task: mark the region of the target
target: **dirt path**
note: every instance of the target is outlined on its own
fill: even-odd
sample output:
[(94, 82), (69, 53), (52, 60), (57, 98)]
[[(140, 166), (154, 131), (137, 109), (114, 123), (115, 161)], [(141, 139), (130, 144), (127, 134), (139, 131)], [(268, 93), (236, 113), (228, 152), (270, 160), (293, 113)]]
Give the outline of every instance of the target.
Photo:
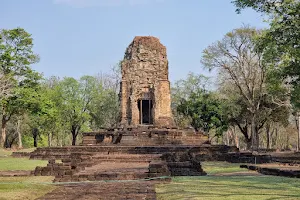
[(134, 182), (110, 182), (104, 183), (106, 182), (92, 183), (81, 183), (61, 186), (49, 193), (38, 199), (41, 200), (58, 200), (56, 199), (65, 200), (98, 200), (102, 199), (109, 200), (113, 199), (116, 200), (122, 200), (126, 199), (135, 200), (156, 200), (155, 188), (155, 184), (158, 182), (150, 181), (136, 181)]

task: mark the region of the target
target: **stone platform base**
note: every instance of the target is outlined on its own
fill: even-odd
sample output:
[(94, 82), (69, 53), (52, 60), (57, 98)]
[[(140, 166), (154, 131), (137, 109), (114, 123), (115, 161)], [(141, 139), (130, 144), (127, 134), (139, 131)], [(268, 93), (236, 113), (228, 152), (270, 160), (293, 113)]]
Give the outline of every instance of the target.
[(157, 128), (153, 126), (139, 126), (139, 127), (107, 129), (96, 132), (83, 133), (83, 141), (82, 145), (111, 145), (116, 144), (124, 146), (152, 146), (175, 145), (200, 145), (208, 142), (208, 137), (200, 133), (196, 133), (194, 129), (179, 129), (175, 127), (173, 128)]
[(161, 154), (173, 152), (173, 153), (178, 152), (186, 152), (190, 151), (198, 157), (201, 162), (201, 158), (208, 160), (209, 159), (205, 157), (213, 157), (217, 155), (222, 156), (227, 153), (232, 152), (238, 152), (238, 149), (235, 147), (223, 145), (212, 145), (204, 144), (202, 145), (178, 145), (150, 146), (128, 146), (112, 145), (108, 146), (108, 145), (101, 146), (95, 145), (97, 146), (76, 146), (54, 147), (50, 147), (38, 148), (30, 154), (30, 159), (44, 160), (48, 160), (52, 159), (57, 160), (62, 159), (66, 159), (70, 158), (71, 153), (80, 153), (78, 154), (87, 153), (96, 153), (106, 155), (109, 157), (113, 154), (115, 155), (120, 154)]
[[(35, 171), (35, 175), (55, 175), (55, 182), (72, 182), (112, 180), (132, 180), (151, 179), (156, 178), (165, 180), (172, 176), (199, 176), (206, 175), (201, 166), (201, 160), (197, 159), (197, 155), (207, 154), (212, 155), (239, 151), (235, 147), (221, 146), (214, 146), (207, 144), (208, 138), (201, 133), (197, 133), (192, 129), (181, 130), (177, 128), (146, 126), (140, 126), (115, 129), (108, 129), (97, 132), (87, 133), (83, 133), (83, 142), (81, 146), (63, 147), (37, 148), (30, 156), (31, 159), (45, 159), (49, 160), (49, 164), (45, 167), (41, 168), (37, 167)], [(57, 163), (56, 160), (61, 160), (61, 163)]]
[(156, 200), (155, 185), (162, 182), (148, 181), (141, 181), (119, 182), (114, 181), (112, 182), (84, 183), (65, 185), (59, 187), (53, 191), (38, 199), (39, 200), (56, 200), (60, 199), (67, 200), (99, 200), (97, 199), (106, 200), (122, 200), (126, 199), (135, 200)]
[(238, 150), (234, 147), (222, 146), (203, 145), (201, 146), (125, 146), (77, 146), (67, 147), (37, 148), (31, 155), (31, 159), (48, 159), (50, 163), (45, 167), (37, 167), (34, 173), (35, 175), (50, 176), (55, 176), (55, 182), (71, 182), (113, 180), (136, 180), (156, 178), (165, 180), (172, 176), (201, 176), (206, 174), (202, 169), (200, 161), (196, 156), (202, 152), (214, 152), (225, 153)]

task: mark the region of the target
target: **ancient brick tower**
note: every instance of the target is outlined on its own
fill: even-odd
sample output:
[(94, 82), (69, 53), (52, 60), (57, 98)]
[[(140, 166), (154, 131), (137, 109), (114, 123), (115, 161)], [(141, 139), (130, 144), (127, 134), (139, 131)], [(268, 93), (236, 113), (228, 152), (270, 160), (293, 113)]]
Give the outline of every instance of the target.
[(170, 83), (168, 79), (168, 63), (166, 51), (166, 47), (161, 44), (158, 38), (152, 37), (145, 37), (139, 36), (134, 38), (133, 42), (128, 47), (125, 53), (124, 59), (122, 63), (122, 79), (120, 91), (121, 107), (121, 124), (135, 126), (139, 124), (161, 126), (173, 126), (174, 124), (171, 108), (170, 87)]

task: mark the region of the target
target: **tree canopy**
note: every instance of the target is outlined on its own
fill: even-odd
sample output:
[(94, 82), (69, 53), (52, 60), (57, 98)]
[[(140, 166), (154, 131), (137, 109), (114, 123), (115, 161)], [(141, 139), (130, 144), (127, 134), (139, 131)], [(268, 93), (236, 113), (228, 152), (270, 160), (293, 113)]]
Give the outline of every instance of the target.
[[(257, 50), (267, 55), (265, 61), (268, 65), (273, 67), (273, 73), (278, 75), (277, 78), (285, 79), (285, 81), (289, 81), (293, 86), (292, 91), (292, 96), (297, 96), (300, 82), (300, 22), (299, 18), (300, 14), (300, 0), (236, 0), (232, 2), (237, 6), (237, 11), (240, 12), (245, 8), (250, 7), (257, 11), (265, 14), (269, 18), (270, 28), (264, 31), (257, 43)], [(299, 102), (296, 98), (292, 98), (292, 102), (299, 108)]]

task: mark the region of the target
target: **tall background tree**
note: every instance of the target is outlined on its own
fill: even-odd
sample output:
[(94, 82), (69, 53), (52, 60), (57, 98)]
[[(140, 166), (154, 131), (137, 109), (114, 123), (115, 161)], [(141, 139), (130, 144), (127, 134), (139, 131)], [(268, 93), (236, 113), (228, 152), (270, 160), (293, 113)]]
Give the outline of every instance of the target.
[(31, 35), (21, 28), (17, 28), (9, 30), (2, 29), (0, 32), (0, 70), (3, 76), (7, 78), (9, 82), (13, 83), (11, 90), (12, 95), (2, 98), (1, 107), (2, 105), (2, 119), (1, 138), (0, 142), (2, 146), (5, 146), (6, 140), (6, 127), (8, 122), (12, 116), (27, 109), (31, 109), (30, 100), (27, 98), (32, 98), (33, 94), (28, 93), (35, 92), (34, 88), (37, 84), (40, 77), (37, 73), (31, 70), (30, 65), (37, 62), (39, 58), (32, 50), (33, 46), (33, 40)]
[[(244, 135), (249, 148), (250, 146), (255, 150), (257, 150), (259, 146), (259, 131), (264, 125), (272, 110), (285, 105), (276, 102), (286, 102), (285, 95), (282, 93), (272, 94), (268, 91), (267, 76), (267, 69), (263, 61), (263, 55), (255, 50), (255, 40), (261, 32), (251, 27), (241, 27), (243, 28), (236, 29), (226, 34), (222, 40), (218, 41), (205, 49), (201, 61), (204, 67), (210, 70), (218, 68), (220, 84), (223, 88), (223, 92), (227, 93), (230, 101), (235, 103), (240, 106), (234, 110), (240, 110), (237, 112), (232, 111), (228, 114), (232, 116), (231, 121), (237, 125)], [(248, 131), (249, 131), (248, 125), (250, 125), (251, 133), (249, 137)], [(261, 117), (263, 112), (267, 112), (264, 118)], [(236, 117), (233, 113), (237, 113)], [(283, 87), (282, 91), (285, 91)]]
[[(267, 55), (264, 60), (267, 65), (273, 69), (273, 74), (276, 74), (277, 78), (289, 83), (292, 86), (290, 90), (291, 102), (293, 105), (293, 112), (296, 119), (298, 115), (298, 121), (300, 121), (300, 115), (299, 111), (300, 107), (299, 101), (300, 67), (300, 22), (299, 18), (300, 14), (300, 0), (236, 0), (232, 2), (236, 5), (238, 13), (242, 12), (242, 10), (249, 7), (263, 14), (269, 18), (269, 24), (270, 26), (259, 39), (257, 45), (258, 51)], [(298, 150), (300, 145), (300, 130), (298, 127)]]

